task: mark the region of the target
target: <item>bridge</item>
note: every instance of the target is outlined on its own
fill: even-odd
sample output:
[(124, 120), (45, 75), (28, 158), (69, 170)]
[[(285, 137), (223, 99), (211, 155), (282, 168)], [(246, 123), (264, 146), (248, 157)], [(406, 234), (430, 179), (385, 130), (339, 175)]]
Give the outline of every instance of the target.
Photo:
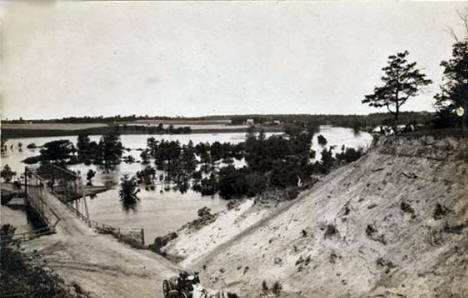
[[(110, 225), (91, 220), (89, 213), (87, 202), (87, 197), (107, 189), (106, 187), (98, 186), (83, 186), (81, 175), (53, 164), (48, 164), (37, 167), (26, 167), (24, 177), (24, 187), (25, 201), (29, 217), (37, 228), (30, 232), (20, 233), (12, 235), (8, 240), (12, 240), (27, 241), (43, 235), (55, 233), (57, 225), (62, 221), (66, 221), (72, 219), (79, 219), (89, 227), (99, 232), (116, 236), (117, 239), (129, 242), (133, 245), (140, 248), (144, 246), (144, 232), (143, 228), (128, 228), (114, 227)], [(66, 226), (65, 222), (62, 226)]]
[(120, 235), (125, 230), (104, 225), (91, 220), (87, 209), (86, 194), (80, 176), (72, 172), (52, 165), (39, 168), (26, 167), (25, 172), (25, 180), (24, 187), (27, 205), (31, 211), (44, 226), (40, 238), (36, 235), (16, 237), (17, 240), (29, 240), (21, 243), (26, 252), (32, 252), (37, 251), (41, 257), (41, 264), (52, 268), (69, 284), (76, 283), (93, 297), (163, 297), (162, 290), (162, 281), (177, 273), (178, 267), (155, 253), (145, 249), (135, 249), (112, 236), (99, 233), (100, 228), (106, 230), (106, 234)]

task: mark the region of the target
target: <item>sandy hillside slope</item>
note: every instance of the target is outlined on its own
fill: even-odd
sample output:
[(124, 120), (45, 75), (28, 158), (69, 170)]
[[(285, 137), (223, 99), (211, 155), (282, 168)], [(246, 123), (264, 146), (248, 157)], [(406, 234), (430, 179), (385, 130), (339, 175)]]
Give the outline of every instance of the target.
[(205, 285), (215, 288), (229, 288), (238, 291), (244, 297), (257, 297), (264, 280), (268, 286), (279, 280), (284, 292), (307, 297), (468, 297), (468, 174), (467, 165), (460, 154), (468, 149), (465, 139), (422, 137), (416, 138), (392, 137), (379, 140), (368, 154), (356, 162), (335, 170), (311, 189), (304, 192), (297, 199), (274, 208), (263, 209), (249, 201), (222, 215), (213, 223), (195, 232), (181, 231), (178, 238), (164, 248), (168, 254), (185, 258), (179, 264), (200, 271)]

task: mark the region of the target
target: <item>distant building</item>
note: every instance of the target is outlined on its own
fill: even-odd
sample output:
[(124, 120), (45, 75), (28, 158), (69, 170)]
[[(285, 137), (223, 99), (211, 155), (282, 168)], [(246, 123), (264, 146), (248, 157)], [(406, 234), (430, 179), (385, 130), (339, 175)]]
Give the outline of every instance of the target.
[(254, 121), (254, 119), (246, 119), (245, 124), (250, 126), (255, 124)]

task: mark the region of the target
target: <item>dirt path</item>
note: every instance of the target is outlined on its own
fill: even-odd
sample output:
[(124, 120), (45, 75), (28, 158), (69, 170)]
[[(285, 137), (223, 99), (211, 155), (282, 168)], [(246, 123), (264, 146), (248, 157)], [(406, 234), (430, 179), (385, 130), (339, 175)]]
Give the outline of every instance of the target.
[(27, 251), (37, 250), (43, 258), (44, 265), (53, 269), (69, 283), (76, 283), (95, 297), (162, 297), (162, 281), (177, 272), (177, 267), (161, 257), (149, 251), (135, 249), (119, 242), (110, 236), (98, 234), (91, 229), (74, 215), (67, 207), (55, 198), (49, 195), (46, 199), (50, 208), (62, 217), (57, 227), (57, 233), (49, 236), (44, 236), (23, 244)]

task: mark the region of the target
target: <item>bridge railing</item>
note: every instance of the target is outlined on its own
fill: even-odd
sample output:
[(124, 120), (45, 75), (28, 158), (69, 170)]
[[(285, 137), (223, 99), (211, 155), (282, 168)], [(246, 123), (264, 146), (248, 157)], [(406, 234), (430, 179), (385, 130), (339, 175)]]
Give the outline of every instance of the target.
[(73, 213), (90, 227), (95, 229), (99, 233), (106, 234), (110, 234), (118, 239), (130, 244), (139, 248), (145, 245), (144, 231), (144, 227), (115, 227), (111, 225), (98, 222), (90, 219), (83, 214), (70, 203), (65, 204)]
[[(60, 191), (61, 188), (57, 188), (53, 186), (48, 186), (48, 180), (37, 173), (35, 169), (26, 167), (25, 173), (25, 177), (29, 177), (25, 182), (26, 193), (29, 198), (28, 202), (40, 215), (46, 223), (48, 227), (55, 231), (56, 226), (60, 220), (60, 216), (55, 213), (47, 204), (47, 201), (42, 198), (48, 194), (56, 198), (62, 203), (73, 213), (90, 227), (95, 229), (100, 233), (107, 234), (111, 234), (121, 241), (126, 242), (133, 246), (140, 247), (144, 246), (145, 241), (143, 228), (124, 227), (114, 227), (110, 225), (97, 222), (89, 219), (89, 217), (81, 213), (78, 209), (73, 206), (73, 201), (85, 195), (81, 177), (70, 171), (66, 170), (54, 165), (47, 167), (46, 172), (49, 170), (56, 176), (64, 175), (71, 184), (71, 191)], [(52, 218), (57, 219), (51, 224)]]
[(44, 223), (50, 228), (54, 230), (56, 226), (61, 219), (59, 215), (53, 210), (49, 207), (47, 201), (43, 199), (47, 192), (53, 194), (46, 186), (44, 183), (45, 182), (40, 176), (26, 168), (25, 177), (29, 177), (25, 182), (25, 191), (27, 204), (38, 213)]

